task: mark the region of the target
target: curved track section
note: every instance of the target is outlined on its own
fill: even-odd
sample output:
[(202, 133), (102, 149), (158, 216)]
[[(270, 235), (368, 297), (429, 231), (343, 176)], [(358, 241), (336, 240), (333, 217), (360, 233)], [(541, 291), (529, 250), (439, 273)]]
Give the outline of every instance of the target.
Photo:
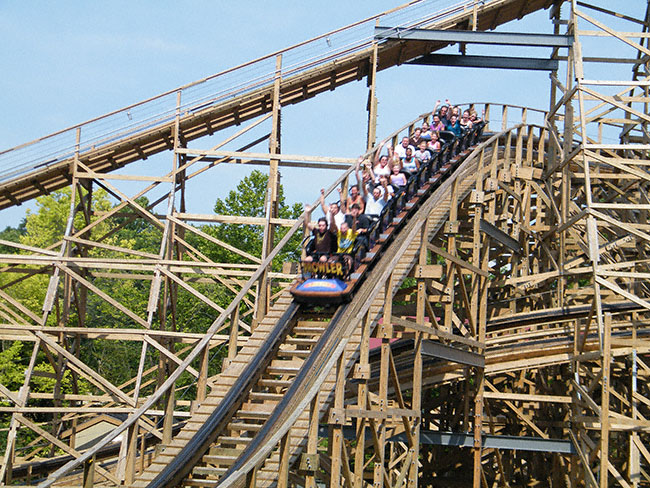
[[(233, 410), (229, 398), (241, 398), (244, 391), (232, 388), (221, 401), (219, 408), (207, 417), (210, 426), (203, 426), (188, 440), (190, 433), (187, 427), (178, 439), (188, 439), (181, 450), (178, 441), (157, 458), (134, 485), (156, 487), (180, 484), (191, 486), (240, 486), (247, 475), (258, 468), (257, 479), (263, 485), (271, 483), (277, 475), (278, 459), (270, 455), (285, 434), (291, 429), (291, 457), (295, 460), (306, 440), (307, 429), (299, 421), (306, 413), (315, 395), (319, 398), (320, 419), (331, 407), (335, 379), (332, 372), (337, 362), (342, 359), (348, 372), (353, 368), (361, 343), (359, 324), (368, 312), (376, 324), (385, 296), (386, 273), (393, 273), (391, 296), (407, 276), (414, 263), (419, 244), (415, 238), (426, 223), (432, 233), (446, 220), (452, 183), (457, 181), (462, 193), (466, 194), (475, 182), (472, 176), (476, 167), (476, 157), (466, 162), (456, 162), (457, 169), (427, 198), (419, 203), (419, 207), (390, 244), (356, 293), (353, 302), (338, 309), (290, 384), (286, 386), (270, 414), (264, 416), (263, 424), (256, 427), (244, 449), (230, 447), (245, 444), (241, 437), (238, 442), (229, 434), (209, 448), (209, 442), (217, 438), (223, 427), (237, 428), (236, 423), (222, 415)], [(192, 463), (202, 456), (204, 464), (192, 470)], [(211, 468), (205, 465), (230, 465), (229, 469)], [(191, 470), (192, 478), (180, 482)], [(218, 456), (228, 452), (230, 460)], [(462, 157), (467, 157), (471, 151), (465, 151)], [(254, 376), (263, 377), (257, 369)], [(199, 412), (198, 418), (205, 418), (203, 412)], [(233, 373), (225, 370), (226, 377)]]
[[(276, 53), (263, 59), (260, 71), (183, 105), (174, 101), (209, 79), (151, 100), (173, 102), (158, 113), (146, 102), (98, 119), (104, 124), (138, 107), (134, 126), (115, 126), (96, 141), (85, 138), (96, 120), (1, 154), (18, 162), (0, 167), (0, 207), (8, 207), (75, 181), (62, 241), (34, 246), (8, 242), (16, 253), (0, 255), (7, 281), (1, 289), (2, 340), (33, 344), (22, 384), (1, 387), (2, 411), (11, 415), (0, 476), (8, 485), (14, 473), (42, 486), (92, 484), (147, 486), (187, 447), (186, 468), (159, 478), (160, 483), (207, 487), (248, 485), (365, 486), (443, 485), (600, 486), (644, 486), (650, 482), (650, 343), (648, 331), (650, 308), (650, 198), (648, 115), (647, 15), (636, 18), (583, 2), (571, 2), (567, 18), (560, 2), (511, 0), (465, 1), (440, 13), (423, 0), (385, 14), (403, 27), (487, 29), (552, 4), (553, 32), (566, 32), (571, 41), (566, 60), (568, 87), (551, 75), (551, 106), (541, 126), (528, 125), (524, 108), (520, 125), (506, 130), (512, 119), (503, 106), (503, 132), (484, 141), (401, 225), (350, 303), (333, 315), (296, 310), (284, 288), (295, 274), (279, 272), (281, 250), (305, 219), (287, 221), (270, 211), (262, 218), (190, 214), (185, 207), (185, 184), (217, 163), (182, 174), (205, 156), (269, 160), (268, 202), (273, 204), (279, 163), (296, 164), (296, 157), (278, 154), (277, 138), (270, 136), (269, 154), (202, 150), (183, 168), (176, 165), (190, 154), (183, 142), (270, 112), (275, 133), (280, 133), (280, 108), (368, 75), (374, 103), (374, 72), (441, 48), (442, 44), (399, 39), (388, 42), (366, 35), (342, 51), (329, 51), (316, 61), (281, 67)], [(84, 342), (136, 341), (141, 360), (124, 382), (93, 368), (80, 352)], [(169, 148), (175, 152), (169, 173), (141, 179), (152, 184), (135, 194), (119, 189), (115, 169)], [(258, 257), (219, 240), (191, 222), (264, 225), (265, 245)], [(639, 57), (613, 58), (609, 67), (634, 65), (634, 73), (606, 81), (588, 64), (602, 62), (602, 51), (583, 57), (581, 39), (590, 36), (622, 44)], [(128, 248), (106, 239), (132, 222), (152, 229), (152, 252)], [(208, 312), (199, 333), (179, 332), (175, 307), (187, 299)], [(114, 416), (93, 447), (78, 445), (78, 432), (102, 416)], [(131, 309), (120, 302), (119, 284), (132, 279), (150, 297)], [(89, 313), (87, 295), (122, 314), (111, 329)], [(420, 427), (465, 439), (459, 451), (442, 438), (434, 448), (420, 443)], [(210, 353), (228, 343), (228, 357), (220, 375), (210, 378)], [(120, 202), (101, 216), (93, 209), (98, 187)], [(62, 390), (68, 374), (91, 386), (86, 392)], [(19, 289), (32, 278), (41, 279), (42, 300)], [(61, 451), (69, 457), (43, 462), (35, 472), (49, 479), (35, 481), (28, 467)], [(600, 15), (635, 25), (621, 32), (608, 27)], [(37, 376), (56, 380), (53, 390), (35, 391)], [(319, 423), (329, 424), (328, 450), (320, 448)], [(326, 193), (348, 186), (348, 167)], [(488, 431), (506, 443), (496, 447), (482, 444)], [(211, 254), (213, 245), (234, 254), (222, 262)], [(292, 227), (275, 247), (275, 227)], [(55, 374), (35, 368), (44, 355)], [(153, 208), (166, 200), (167, 214), (154, 215)], [(228, 144), (270, 115), (222, 142)], [(564, 449), (539, 449), (556, 439)], [(381, 346), (370, 354), (371, 333)], [(381, 15), (358, 24), (372, 27)], [(326, 159), (329, 163), (352, 164), (351, 160)], [(534, 456), (519, 452), (522, 441)], [(410, 132), (423, 117), (400, 130)], [(402, 24), (392, 14), (408, 16)], [(213, 425), (203, 426), (215, 411)]]

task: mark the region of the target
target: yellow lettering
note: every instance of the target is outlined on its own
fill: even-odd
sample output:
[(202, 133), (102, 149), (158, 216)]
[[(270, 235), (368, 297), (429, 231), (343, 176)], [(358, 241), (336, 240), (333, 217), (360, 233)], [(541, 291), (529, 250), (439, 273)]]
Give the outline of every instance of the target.
[(302, 261), (302, 268), (305, 273), (321, 274), (325, 274), (343, 276), (343, 268), (342, 263), (316, 262), (310, 262)]

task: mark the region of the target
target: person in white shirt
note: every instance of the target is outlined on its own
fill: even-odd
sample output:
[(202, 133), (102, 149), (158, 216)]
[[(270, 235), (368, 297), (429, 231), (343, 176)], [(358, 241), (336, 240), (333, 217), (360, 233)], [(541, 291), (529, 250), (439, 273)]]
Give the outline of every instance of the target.
[(410, 147), (413, 153), (415, 152), (415, 148), (411, 145), (409, 143), (409, 137), (403, 137), (401, 143), (401, 144), (394, 148), (393, 152), (401, 159), (403, 159), (406, 155), (406, 150)]
[(381, 185), (374, 188), (370, 194), (364, 186), (364, 199), (366, 203), (365, 210), (365, 214), (371, 217), (378, 218), (382, 210), (385, 206), (392, 195), (391, 189), (388, 188), (387, 179), (384, 177), (381, 178)]
[(332, 217), (337, 227), (340, 227), (341, 222), (345, 221), (345, 216), (340, 210), (340, 206), (339, 202), (334, 202), (330, 203), (329, 208), (325, 205), (325, 190), (321, 188), (321, 193), (320, 200), (321, 208), (327, 219), (328, 226), (330, 228)]

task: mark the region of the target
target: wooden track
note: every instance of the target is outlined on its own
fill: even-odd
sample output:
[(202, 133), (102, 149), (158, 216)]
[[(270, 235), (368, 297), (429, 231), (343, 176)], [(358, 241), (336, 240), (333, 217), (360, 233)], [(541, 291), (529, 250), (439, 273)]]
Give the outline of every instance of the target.
[[(337, 319), (311, 313), (284, 321), (297, 308), (282, 294), (269, 311), (265, 305), (280, 284), (266, 279), (276, 254), (272, 211), (265, 218), (265, 244), (257, 271), (241, 270), (232, 276), (252, 276), (240, 291), (241, 278), (228, 283), (236, 298), (212, 325), (208, 334), (182, 337), (187, 343), (200, 342), (187, 356), (175, 357), (171, 350), (147, 337), (160, 355), (157, 390), (145, 399), (136, 396), (143, 388), (120, 389), (88, 368), (64, 346), (81, 328), (56, 317), (58, 328), (41, 332), (61, 309), (65, 317), (86, 312), (85, 295), (79, 305), (73, 300), (89, 280), (61, 262), (87, 266), (86, 250), (110, 248), (101, 236), (96, 243), (71, 224), (59, 252), (17, 246), (34, 254), (2, 255), (9, 268), (29, 262), (52, 274), (41, 318), (12, 295), (3, 296), (19, 336), (48, 342), (35, 347), (22, 390), (0, 390), (14, 405), (0, 476), (10, 482), (13, 469), (29, 484), (50, 473), (40, 486), (106, 485), (148, 486), (187, 444), (198, 438), (210, 413), (228, 407), (227, 425), (193, 452), (184, 486), (318, 486), (392, 486), (526, 486), (642, 486), (650, 486), (648, 441), (650, 433), (649, 344), (650, 211), (648, 165), (648, 67), (635, 62), (635, 81), (590, 79), (584, 72), (580, 36), (609, 36), (637, 49), (641, 60), (648, 56), (648, 12), (640, 46), (634, 46), (635, 33), (617, 32), (593, 22), (583, 2), (573, 2), (569, 20), (556, 8), (552, 17), (555, 30), (575, 34), (568, 56), (567, 88), (552, 77), (551, 110), (543, 114), (543, 125), (530, 125), (523, 107), (520, 125), (509, 128), (507, 108), (502, 109), (502, 132), (485, 143), (411, 215)], [(371, 101), (376, 99), (373, 73), (440, 49), (444, 45), (403, 40), (377, 44), (368, 43), (302, 69), (272, 76), (227, 100), (184, 113), (131, 135), (0, 184), (0, 209), (74, 182), (79, 204), (70, 208), (69, 223), (84, 212), (91, 227), (91, 196), (84, 193), (108, 172), (173, 147), (176, 163), (188, 155), (187, 142), (271, 112), (274, 133), (269, 138), (269, 202), (273, 202), (279, 155), (280, 108), (364, 77), (369, 79)], [(549, 0), (495, 0), (438, 21), (425, 16), (418, 27), (486, 30), (554, 3)], [(37, 354), (45, 354), (60, 373), (70, 364), (105, 389), (101, 394), (60, 397), (59, 391), (29, 394)], [(187, 267), (189, 254), (169, 252), (155, 267), (174, 267), (166, 274), (144, 275), (150, 288), (149, 322), (131, 311), (141, 325), (151, 327), (156, 306), (176, 302), (170, 279), (207, 303), (212, 302), (190, 286), (197, 278)], [(176, 167), (153, 181), (170, 183), (168, 216), (158, 218), (126, 196), (114, 212), (131, 205), (165, 231), (176, 249), (185, 248), (186, 213), (173, 205), (176, 192), (184, 202), (184, 175)], [(90, 449), (75, 448), (77, 419), (97, 413), (113, 393), (122, 398), (113, 410), (130, 416)], [(552, 437), (572, 445), (574, 455), (551, 450), (528, 458), (511, 445), (487, 449), (480, 442), (488, 434), (535, 443)], [(219, 376), (209, 379), (209, 336), (227, 328), (231, 324), (227, 363)], [(420, 443), (420, 429), (460, 434), (474, 443), (458, 450)], [(36, 457), (25, 457), (24, 428), (41, 442), (34, 454), (66, 452), (65, 466), (50, 468), (46, 460), (32, 472)], [(253, 388), (227, 402), (260, 351), (273, 350), (273, 357), (254, 371)], [(174, 402), (173, 383), (186, 372), (197, 376), (196, 397)], [(590, 124), (625, 129), (619, 145), (586, 138)], [(462, 362), (421, 352), (423, 343), (470, 355), (479, 360)], [(265, 347), (268, 337), (286, 323), (292, 327), (277, 349)], [(246, 295), (252, 333), (244, 341), (240, 314)], [(380, 353), (367, 351), (372, 328), (381, 342)], [(318, 424), (329, 424), (327, 453), (317, 432)], [(120, 452), (98, 453), (122, 433)], [(305, 460), (320, 460), (322, 470), (299, 468)], [(328, 354), (312, 352), (321, 333)], [(348, 187), (350, 170), (329, 188)], [(616, 98), (593, 87), (620, 86)], [(372, 124), (377, 115), (370, 110), (368, 148), (374, 143)], [(194, 257), (198, 266), (218, 268), (220, 264)], [(357, 427), (355, 439), (343, 439), (344, 428)], [(416, 120), (392, 135), (396, 138), (422, 120)], [(589, 30), (580, 29), (578, 19), (590, 20)], [(307, 377), (299, 372), (304, 363), (311, 365)], [(160, 253), (174, 247), (164, 238)], [(391, 436), (409, 434), (407, 444)], [(255, 285), (258, 291), (254, 305), (249, 298)], [(74, 434), (55, 438), (65, 428)], [(134, 381), (149, 379), (142, 370)], [(404, 339), (392, 349), (389, 340)], [(111, 338), (124, 340), (117, 329)]]
[[(369, 47), (346, 57), (341, 57), (295, 75), (282, 78), (280, 85), (280, 102), (282, 106), (294, 104), (314, 97), (318, 94), (367, 77), (373, 48)], [(237, 95), (224, 102), (197, 112), (180, 114), (180, 140), (188, 142), (271, 112), (273, 83), (242, 95)], [(132, 162), (144, 159), (160, 152), (173, 149), (173, 132), (175, 121), (172, 119), (133, 135), (85, 152), (80, 157), (80, 161), (93, 171), (100, 172), (112, 171)], [(69, 185), (72, 180), (72, 165), (74, 158), (70, 157), (0, 184), (0, 209), (12, 206)], [(538, 10), (547, 8), (553, 4), (553, 0), (497, 0), (479, 6), (477, 10), (477, 30), (489, 30)], [(443, 49), (448, 44), (408, 41), (379, 44), (377, 70), (386, 69), (403, 63), (418, 56)], [(470, 9), (437, 23), (429, 23), (426, 27), (440, 29), (468, 29), (473, 13)]]
[[(526, 326), (516, 326), (508, 329), (488, 330), (485, 357), (485, 375), (490, 376), (530, 369), (537, 369), (557, 365), (567, 364), (571, 362), (573, 351), (573, 337), (563, 322), (563, 315), (559, 310), (556, 316), (550, 315), (541, 320), (526, 322)], [(429, 363), (426, 369), (424, 384), (430, 387), (463, 378), (462, 366), (450, 362), (438, 361)], [(400, 370), (400, 383), (404, 389), (413, 388), (411, 383), (413, 356), (411, 350), (395, 357)], [(614, 334), (620, 340), (613, 350), (613, 356), (629, 354), (629, 345), (624, 342), (632, 336), (629, 325), (616, 327)], [(589, 351), (598, 351), (598, 337), (593, 333), (587, 340), (585, 348)], [(650, 337), (650, 327), (637, 328), (637, 334), (642, 337)], [(377, 379), (379, 364), (373, 363), (373, 380)], [(520, 320), (525, 320), (527, 314), (521, 314)], [(639, 348), (639, 354), (648, 348)], [(630, 301), (623, 304), (629, 305)]]
[[(252, 440), (281, 397), (315, 342), (328, 323), (298, 320), (296, 326), (258, 382), (258, 386), (243, 403), (228, 427), (229, 431), (220, 436), (204, 456), (200, 465), (193, 467), (191, 478), (185, 481), (184, 486), (215, 486), (218, 479)], [(361, 344), (361, 329), (358, 325), (360, 317), (369, 309), (374, 325), (380, 318), (384, 302), (383, 280), (377, 277), (393, 270), (393, 294), (413, 267), (420, 247), (419, 239), (413, 239), (426, 219), (432, 236), (448, 218), (450, 199), (450, 183), (454, 178), (459, 178), (461, 194), (466, 195), (476, 182), (471, 176), (477, 166), (475, 158), (462, 165), (427, 201), (401, 232), (355, 296), (355, 301), (350, 304), (338, 326), (335, 341), (345, 345), (344, 354), (347, 375), (358, 359), (358, 351)], [(264, 338), (291, 299), (287, 297), (281, 299), (227, 369), (219, 376), (212, 392), (199, 408), (170, 446), (164, 448), (133, 486), (144, 487), (166, 466), (195, 433), (212, 410), (218, 406), (225, 394), (251, 359), (257, 345), (263, 344)], [(297, 420), (291, 425), (290, 448), (291, 464), (296, 461), (306, 445), (309, 423), (309, 409), (300, 409)], [(329, 374), (318, 389), (319, 418), (323, 419), (332, 406), (334, 388), (336, 384), (336, 370), (332, 367), (339, 357), (333, 355), (326, 358)], [(271, 485), (278, 477), (278, 453), (273, 451), (274, 443), (269, 443), (260, 449), (268, 452), (266, 460), (256, 474), (258, 486)], [(298, 398), (301, 403), (309, 402), (311, 398)], [(236, 483), (242, 478), (231, 480)]]
[[(154, 459), (150, 467), (143, 474), (134, 486), (146, 486), (148, 481), (175, 456), (198, 429), (209, 413), (216, 408), (228, 390), (234, 383), (267, 336), (272, 327), (291, 302), (292, 298), (288, 295), (280, 298), (267, 316), (260, 324), (237, 356), (231, 363), (218, 377), (211, 393), (200, 406), (185, 426), (183, 430), (174, 440), (171, 445), (164, 447), (163, 451)], [(267, 413), (269, 405), (273, 405), (273, 400), (262, 397), (262, 407), (255, 398), (250, 398), (241, 408), (237, 418), (250, 420), (254, 424)], [(309, 327), (299, 323), (297, 329), (303, 328), (304, 332), (294, 331), (295, 334), (303, 334), (309, 344), (314, 341), (309, 340), (322, 331), (322, 327)], [(242, 436), (228, 441), (235, 444), (243, 444), (247, 441)], [(269, 371), (273, 372), (279, 365), (277, 361), (269, 366)], [(289, 374), (290, 368), (285, 366), (282, 374)], [(263, 377), (260, 382), (262, 387), (264, 383)], [(249, 418), (245, 417), (248, 411)]]

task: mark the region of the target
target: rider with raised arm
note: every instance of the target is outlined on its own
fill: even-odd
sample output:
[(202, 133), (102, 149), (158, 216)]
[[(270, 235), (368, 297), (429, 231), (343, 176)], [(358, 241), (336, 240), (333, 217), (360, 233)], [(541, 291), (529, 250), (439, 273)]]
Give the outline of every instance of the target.
[(321, 208), (327, 220), (329, 226), (331, 227), (333, 218), (338, 226), (344, 220), (345, 216), (340, 210), (340, 206), (339, 202), (331, 202), (328, 207), (325, 203), (325, 190), (321, 188), (320, 201)]
[(365, 214), (373, 218), (378, 218), (384, 206), (385, 206), (392, 194), (389, 190), (387, 178), (383, 177), (380, 181), (381, 181), (380, 185), (373, 188), (371, 193), (365, 185), (363, 187), (363, 196), (366, 204), (365, 209)]
[(345, 199), (340, 188), (338, 190), (341, 198), (342, 208), (343, 212), (347, 215), (351, 214), (351, 209), (354, 204), (361, 206), (362, 212), (365, 205), (365, 203), (359, 189), (362, 184), (357, 177), (357, 184), (350, 187), (349, 193), (349, 197)]
[[(332, 227), (328, 225), (328, 220), (324, 217), (320, 217), (316, 223), (305, 221), (305, 227), (311, 232), (312, 237), (306, 250), (307, 255), (304, 259), (305, 262), (311, 262), (316, 261), (323, 262), (327, 262), (329, 258), (336, 250), (336, 233)], [(308, 213), (312, 210), (308, 205), (307, 211)]]

